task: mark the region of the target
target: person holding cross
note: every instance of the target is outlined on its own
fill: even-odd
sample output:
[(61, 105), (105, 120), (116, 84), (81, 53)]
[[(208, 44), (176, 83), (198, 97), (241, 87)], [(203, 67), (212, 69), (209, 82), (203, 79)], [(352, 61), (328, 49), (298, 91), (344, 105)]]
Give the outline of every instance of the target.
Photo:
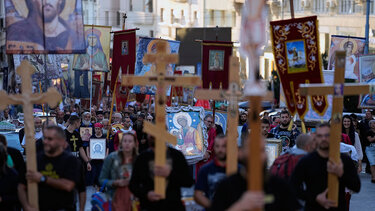
[[(166, 151), (167, 159), (166, 165), (162, 166), (155, 166), (154, 158), (155, 154), (155, 138), (149, 135), (148, 140), (150, 148), (139, 155), (135, 161), (129, 185), (131, 192), (140, 199), (141, 210), (154, 211), (166, 211), (164, 210), (183, 211), (185, 210), (181, 200), (181, 187), (191, 187), (193, 184), (193, 180), (186, 161), (182, 153), (174, 148), (168, 147)], [(161, 195), (154, 192), (154, 175), (166, 178), (168, 181), (167, 183), (165, 199), (162, 199)]]
[[(209, 210), (216, 211), (238, 211), (260, 209), (264, 208), (265, 211), (295, 211), (298, 207), (298, 203), (290, 186), (283, 180), (275, 176), (265, 176), (265, 183), (263, 191), (246, 191), (247, 186), (246, 175), (252, 170), (246, 168), (250, 158), (249, 149), (248, 133), (244, 133), (241, 138), (241, 143), (238, 156), (239, 163), (245, 166), (235, 174), (222, 180), (218, 186), (214, 195), (211, 206)], [(265, 152), (264, 139), (261, 142), (262, 147), (261, 156), (262, 161), (266, 164), (267, 157)], [(265, 164), (264, 170), (267, 169)]]
[[(71, 211), (75, 210), (74, 197), (74, 189), (79, 179), (79, 169), (77, 159), (69, 153), (65, 151), (66, 142), (65, 141), (65, 132), (58, 126), (49, 126), (45, 131), (43, 142), (44, 151), (37, 156), (37, 171), (27, 170), (26, 179), (30, 182), (34, 182), (38, 183), (39, 189), (39, 206), (40, 210), (62, 210)], [(26, 186), (23, 184), (18, 187), (20, 202), (21, 200), (24, 210), (33, 210), (33, 207), (27, 202), (26, 191)]]
[[(341, 153), (341, 161), (338, 165), (328, 160), (330, 143), (329, 144), (330, 131), (330, 125), (326, 123), (323, 123), (316, 126), (316, 133), (315, 137), (317, 145), (317, 150), (302, 158), (297, 165), (291, 177), (291, 183), (295, 188), (298, 198), (306, 201), (305, 208), (306, 211), (335, 210), (346, 210), (345, 193), (345, 187), (355, 192), (359, 192), (361, 187), (360, 180), (355, 167), (350, 157)], [(327, 189), (328, 181), (327, 173), (330, 173), (338, 176), (339, 182), (339, 195), (338, 206), (336, 209), (334, 201), (327, 198), (328, 187)], [(304, 191), (303, 187), (303, 183), (306, 187)]]

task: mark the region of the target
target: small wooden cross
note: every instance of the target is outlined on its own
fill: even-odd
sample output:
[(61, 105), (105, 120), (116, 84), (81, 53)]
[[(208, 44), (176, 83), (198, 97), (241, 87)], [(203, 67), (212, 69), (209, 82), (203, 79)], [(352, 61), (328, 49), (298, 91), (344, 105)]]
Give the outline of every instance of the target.
[[(335, 69), (334, 76), (334, 85), (322, 84), (300, 84), (300, 91), (301, 95), (305, 96), (326, 95), (333, 95), (332, 105), (331, 124), (331, 131), (329, 140), (330, 144), (329, 151), (329, 159), (336, 164), (340, 162), (340, 145), (342, 130), (342, 123), (343, 103), (344, 95), (354, 95), (365, 94), (370, 93), (373, 86), (366, 84), (362, 84), (350, 83), (344, 84), (346, 55), (345, 51), (336, 51)], [(337, 176), (329, 173), (328, 176), (328, 199), (335, 201), (337, 207), (338, 205), (338, 200), (339, 182)]]
[(237, 142), (238, 134), (237, 130), (238, 122), (238, 102), (242, 95), (239, 82), (239, 61), (238, 57), (231, 56), (230, 59), (229, 82), (228, 90), (224, 90), (216, 89), (212, 90), (202, 89), (197, 89), (194, 94), (196, 98), (200, 99), (211, 100), (229, 100), (228, 115), (227, 135), (228, 139), (227, 146), (226, 174), (229, 175), (236, 173), (238, 164), (237, 165), (238, 149)]
[[(175, 137), (168, 133), (166, 129), (166, 114), (165, 110), (166, 98), (166, 89), (168, 85), (177, 86), (200, 86), (202, 83), (200, 78), (195, 76), (165, 76), (166, 66), (169, 64), (174, 64), (178, 62), (178, 54), (170, 54), (167, 50), (167, 41), (159, 40), (156, 44), (156, 54), (146, 54), (143, 59), (143, 63), (155, 63), (156, 67), (156, 75), (148, 77), (142, 76), (132, 76), (128, 75), (122, 78), (122, 86), (143, 85), (157, 85), (157, 92), (155, 98), (155, 125), (148, 122), (144, 122), (144, 131), (155, 137), (155, 165), (162, 166), (166, 164), (166, 142), (176, 145), (177, 141)], [(165, 199), (165, 194), (166, 182), (164, 177), (155, 176), (154, 181), (154, 191)]]
[[(22, 94), (11, 95), (7, 95), (6, 91), (0, 90), (0, 108), (1, 110), (5, 109), (7, 105), (14, 105), (18, 104), (23, 106), (25, 127), (26, 153), (27, 166), (27, 170), (37, 171), (36, 149), (34, 136), (35, 132), (33, 116), (33, 104), (42, 104), (47, 103), (52, 107), (56, 107), (62, 98), (59, 92), (54, 88), (49, 88), (46, 93), (32, 93), (32, 75), (35, 71), (34, 66), (24, 59), (16, 70), (17, 74), (21, 76), (22, 82)], [(28, 198), (30, 205), (38, 210), (38, 184), (34, 182), (28, 182)]]

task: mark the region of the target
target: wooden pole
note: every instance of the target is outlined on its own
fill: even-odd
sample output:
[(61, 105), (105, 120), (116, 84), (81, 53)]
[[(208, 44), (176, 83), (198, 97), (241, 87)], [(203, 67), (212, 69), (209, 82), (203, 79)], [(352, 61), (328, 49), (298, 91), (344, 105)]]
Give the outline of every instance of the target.
[(294, 0), (289, 0), (290, 4), (290, 7), (291, 19), (294, 19), (295, 18), (294, 13)]
[[(334, 83), (336, 87), (342, 85), (340, 93), (336, 92), (338, 88), (334, 88), (336, 93), (333, 95), (332, 108), (331, 131), (341, 131), (339, 132), (331, 132), (329, 140), (330, 146), (329, 152), (329, 156), (330, 160), (336, 164), (340, 163), (340, 149), (340, 145), (342, 126), (343, 98), (344, 100), (343, 93), (343, 85), (345, 81), (344, 77), (345, 73), (345, 52), (337, 52), (335, 59), (335, 64)], [(339, 183), (338, 178), (335, 174), (328, 173), (328, 199), (335, 201), (337, 208), (338, 204)]]
[(250, 104), (250, 112), (248, 116), (249, 128), (251, 129), (250, 134), (248, 137), (249, 156), (251, 157), (247, 167), (248, 174), (247, 172), (248, 179), (247, 177), (248, 185), (248, 190), (257, 191), (263, 191), (263, 161), (261, 160), (261, 156), (262, 150), (265, 151), (262, 147), (261, 128), (261, 122), (259, 116), (260, 111), (261, 113), (261, 108), (262, 96), (249, 96)]
[(112, 120), (113, 109), (115, 100), (117, 85), (117, 83), (119, 75), (118, 75), (116, 79), (115, 86), (114, 84), (114, 89), (112, 93), (112, 99), (111, 106), (110, 115), (109, 119), (110, 131), (107, 132), (107, 138), (106, 136), (107, 141), (109, 139), (109, 135), (112, 130), (111, 126)]

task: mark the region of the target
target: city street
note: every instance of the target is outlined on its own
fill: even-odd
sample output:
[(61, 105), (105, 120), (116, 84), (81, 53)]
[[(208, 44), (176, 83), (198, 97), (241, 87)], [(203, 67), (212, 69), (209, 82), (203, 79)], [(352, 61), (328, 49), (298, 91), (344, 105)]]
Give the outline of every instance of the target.
[(375, 210), (375, 184), (371, 182), (371, 178), (370, 174), (362, 173), (360, 174), (361, 184), (361, 190), (359, 194), (353, 194), (351, 199), (350, 208), (351, 211), (366, 211)]

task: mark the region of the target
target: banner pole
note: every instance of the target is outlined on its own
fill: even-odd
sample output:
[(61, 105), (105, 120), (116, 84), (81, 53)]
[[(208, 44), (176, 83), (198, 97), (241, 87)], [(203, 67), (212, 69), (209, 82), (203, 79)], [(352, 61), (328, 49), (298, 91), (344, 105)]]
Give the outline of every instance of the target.
[[(114, 89), (112, 93), (112, 96), (111, 109), (110, 111), (109, 124), (111, 128), (112, 118), (113, 110), (115, 99), (116, 92), (117, 86), (118, 77), (117, 75), (115, 86), (114, 84)], [(112, 131), (112, 128), (109, 129), (111, 130), (108, 130), (106, 139), (108, 140), (110, 131)]]

